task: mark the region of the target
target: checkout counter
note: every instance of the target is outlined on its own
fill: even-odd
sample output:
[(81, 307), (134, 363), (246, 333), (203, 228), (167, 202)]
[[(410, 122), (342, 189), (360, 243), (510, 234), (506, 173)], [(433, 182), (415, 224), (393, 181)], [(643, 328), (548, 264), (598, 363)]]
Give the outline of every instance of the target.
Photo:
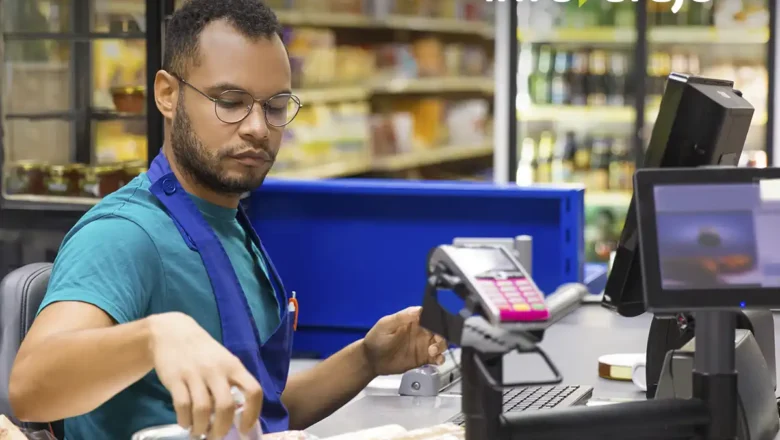
[[(645, 400), (645, 393), (629, 381), (615, 381), (600, 378), (598, 374), (598, 358), (603, 355), (615, 353), (637, 353), (644, 352), (651, 321), (651, 314), (635, 318), (625, 318), (613, 313), (597, 304), (584, 304), (577, 310), (546, 330), (541, 346), (556, 364), (564, 379), (563, 384), (578, 385), (588, 385), (594, 388), (592, 402)], [(411, 430), (446, 422), (452, 415), (460, 410), (461, 397), (446, 393), (436, 397), (398, 396), (397, 387), (400, 383), (400, 378), (389, 377), (376, 382), (376, 387), (370, 386), (353, 401), (329, 417), (307, 430), (318, 437), (326, 437), (391, 424), (397, 424)], [(550, 378), (549, 369), (539, 358), (529, 355), (508, 354), (504, 359), (505, 382), (514, 382)], [(309, 361), (294, 361), (293, 369), (301, 369), (310, 366)]]
[[(780, 278), (774, 270), (775, 258), (767, 246), (774, 245), (772, 228), (755, 228), (756, 221), (780, 215), (780, 169), (705, 169), (641, 170), (636, 175), (641, 270), (646, 309), (653, 313), (627, 319), (595, 304), (580, 305), (584, 290), (563, 286), (546, 299), (547, 316), (539, 319), (513, 317), (510, 310), (523, 310), (506, 295), (532, 280), (511, 252), (500, 246), (440, 245), (428, 255), (428, 284), (423, 301), (421, 325), (462, 346), (460, 387), (451, 387), (436, 395), (400, 396), (396, 386), (369, 388), (357, 399), (309, 430), (322, 438), (396, 423), (410, 430), (446, 423), (462, 412), (467, 439), (661, 438), (665, 439), (780, 440), (780, 422), (776, 395), (777, 373), (775, 316), (768, 310), (780, 307)], [(656, 384), (653, 399), (631, 382), (615, 382), (599, 378), (599, 358), (606, 354), (650, 352), (661, 347), (666, 355), (653, 361), (660, 371)], [(507, 413), (504, 388), (562, 383), (594, 388), (586, 407), (578, 403)], [(694, 237), (689, 244), (682, 235), (669, 242), (670, 231), (655, 224), (682, 215), (688, 228), (719, 238), (717, 244)], [(437, 297), (441, 289), (453, 290), (466, 304), (457, 313), (446, 312)], [(697, 273), (682, 263), (725, 262), (726, 256), (730, 265)], [(691, 328), (691, 340), (669, 343), (668, 329), (683, 333)], [(697, 205), (715, 187), (727, 195)], [(752, 255), (748, 265), (733, 266), (734, 256)], [(742, 223), (730, 224), (735, 215), (742, 215)], [(658, 321), (673, 323), (659, 328)]]

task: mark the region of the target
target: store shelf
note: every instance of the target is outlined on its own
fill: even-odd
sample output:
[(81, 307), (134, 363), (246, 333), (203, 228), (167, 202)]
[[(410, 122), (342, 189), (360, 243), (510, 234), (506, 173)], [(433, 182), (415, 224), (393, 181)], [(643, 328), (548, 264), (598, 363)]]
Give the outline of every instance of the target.
[(71, 197), (36, 195), (3, 195), (2, 205), (4, 209), (21, 209), (38, 211), (42, 210), (63, 211), (85, 211), (97, 203), (100, 199), (93, 198)]
[(276, 14), (282, 24), (296, 26), (306, 26), (367, 29), (373, 28), (382, 29), (409, 30), (477, 35), (487, 38), (494, 38), (495, 32), (495, 27), (488, 23), (455, 19), (417, 17), (413, 16), (391, 15), (381, 18), (376, 18), (364, 15), (345, 13), (337, 13), (276, 10)]
[(495, 85), (493, 78), (479, 77), (434, 77), (430, 78), (400, 79), (394, 79), (375, 84), (372, 88), (373, 93), (393, 94), (414, 93), (462, 92), (472, 92), (493, 93)]
[(531, 107), (523, 109), (518, 109), (518, 119), (522, 121), (534, 121), (577, 120), (585, 122), (602, 123), (630, 123), (634, 121), (635, 117), (635, 112), (632, 107), (614, 106), (573, 106), (551, 105), (535, 105)]
[(607, 207), (611, 206), (618, 207), (624, 207), (629, 205), (632, 197), (632, 193), (627, 191), (589, 191), (585, 190), (585, 205), (602, 206)]
[(723, 28), (707, 27), (683, 27), (671, 26), (667, 27), (649, 28), (648, 41), (652, 43), (675, 44), (695, 43), (708, 44), (718, 43), (719, 44), (766, 44), (769, 40), (769, 29), (765, 27), (750, 28), (746, 27)]
[(348, 86), (342, 87), (336, 86), (319, 89), (304, 89), (295, 92), (301, 100), (302, 104), (320, 104), (336, 102), (343, 102), (367, 100), (371, 96), (372, 92), (371, 87), (353, 86)]
[(439, 77), (433, 78), (396, 79), (385, 81), (374, 81), (364, 86), (336, 86), (318, 89), (303, 89), (296, 92), (303, 104), (320, 103), (343, 102), (366, 100), (376, 94), (403, 94), (436, 93), (469, 92), (491, 94), (494, 90), (494, 82), (492, 78), (478, 77)]
[(551, 43), (631, 43), (635, 42), (637, 33), (635, 29), (629, 28), (601, 27), (596, 28), (566, 29), (518, 29), (517, 37), (521, 42), (536, 43), (546, 42)]
[[(710, 44), (715, 43), (726, 44), (766, 44), (769, 40), (769, 31), (767, 27), (752, 28), (736, 27), (732, 28), (667, 26), (650, 28), (648, 32), (648, 41), (652, 43), (678, 44), (691, 43), (697, 43)], [(632, 43), (636, 41), (636, 30), (628, 28), (599, 27), (595, 28), (567, 29), (518, 29), (517, 36), (520, 42), (539, 43)]]
[[(535, 105), (528, 108), (518, 109), (518, 120), (526, 122), (551, 121), (579, 121), (599, 123), (632, 123), (635, 119), (635, 112), (632, 107), (602, 106), (604, 107), (579, 106)], [(767, 124), (768, 119), (766, 111), (756, 111), (753, 117), (751, 126), (762, 126)], [(654, 123), (658, 113), (658, 108), (648, 108), (645, 113), (647, 122)]]
[(477, 146), (447, 146), (429, 150), (404, 153), (392, 156), (380, 158), (375, 160), (373, 166), (374, 171), (388, 172), (405, 170), (417, 167), (488, 156), (493, 154), (493, 142), (487, 142)]
[(272, 172), (268, 177), (294, 179), (318, 179), (344, 177), (373, 172), (396, 172), (426, 166), (488, 156), (493, 155), (493, 144), (491, 140), (476, 146), (461, 146), (457, 145), (445, 146), (428, 150), (402, 153), (396, 155), (371, 159), (363, 159), (349, 160), (310, 167), (276, 172)]
[(298, 169), (280, 171), (270, 173), (268, 177), (277, 178), (300, 179), (318, 179), (344, 177), (353, 175), (362, 174), (371, 171), (372, 167), (370, 159), (364, 158), (363, 159), (351, 160), (340, 162), (335, 162), (317, 166)]

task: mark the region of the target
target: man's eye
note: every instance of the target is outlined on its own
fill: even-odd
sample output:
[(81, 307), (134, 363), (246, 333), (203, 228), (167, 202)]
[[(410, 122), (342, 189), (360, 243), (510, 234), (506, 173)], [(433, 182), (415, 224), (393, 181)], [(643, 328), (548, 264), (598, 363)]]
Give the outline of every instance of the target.
[(220, 99), (218, 101), (217, 99), (217, 104), (221, 107), (226, 109), (239, 107), (243, 105), (243, 101), (236, 101)]

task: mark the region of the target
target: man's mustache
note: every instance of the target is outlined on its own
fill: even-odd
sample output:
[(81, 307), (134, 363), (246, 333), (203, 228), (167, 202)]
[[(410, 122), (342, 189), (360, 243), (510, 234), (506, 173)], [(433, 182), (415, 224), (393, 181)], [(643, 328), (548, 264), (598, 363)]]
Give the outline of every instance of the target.
[(264, 144), (257, 146), (251, 146), (247, 145), (239, 147), (232, 147), (225, 151), (220, 154), (220, 158), (231, 157), (249, 151), (261, 150), (265, 152), (272, 160), (275, 160), (277, 154), (272, 150), (268, 144)]

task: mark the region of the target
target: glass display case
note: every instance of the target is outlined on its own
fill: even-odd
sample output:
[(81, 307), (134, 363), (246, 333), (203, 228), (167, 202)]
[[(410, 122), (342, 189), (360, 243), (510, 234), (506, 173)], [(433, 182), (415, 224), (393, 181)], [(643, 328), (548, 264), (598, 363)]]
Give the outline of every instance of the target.
[(82, 210), (143, 169), (147, 160), (146, 125), (145, 0), (4, 0), (2, 17), (3, 71), (1, 86), (3, 139), (2, 194), (3, 207), (28, 208), (67, 207)]
[(642, 158), (652, 130), (668, 75), (671, 71), (732, 80), (756, 109), (741, 165), (766, 166), (769, 134), (767, 130), (769, 89), (767, 70), (770, 54), (769, 10), (767, 0), (736, 0), (732, 2), (684, 2), (681, 11), (672, 12), (673, 2), (648, 1), (635, 2), (576, 2), (518, 2), (517, 105), (517, 182), (521, 184), (552, 183), (577, 183), (586, 187), (586, 256), (589, 261), (606, 262), (617, 241), (630, 199), (633, 173)]

